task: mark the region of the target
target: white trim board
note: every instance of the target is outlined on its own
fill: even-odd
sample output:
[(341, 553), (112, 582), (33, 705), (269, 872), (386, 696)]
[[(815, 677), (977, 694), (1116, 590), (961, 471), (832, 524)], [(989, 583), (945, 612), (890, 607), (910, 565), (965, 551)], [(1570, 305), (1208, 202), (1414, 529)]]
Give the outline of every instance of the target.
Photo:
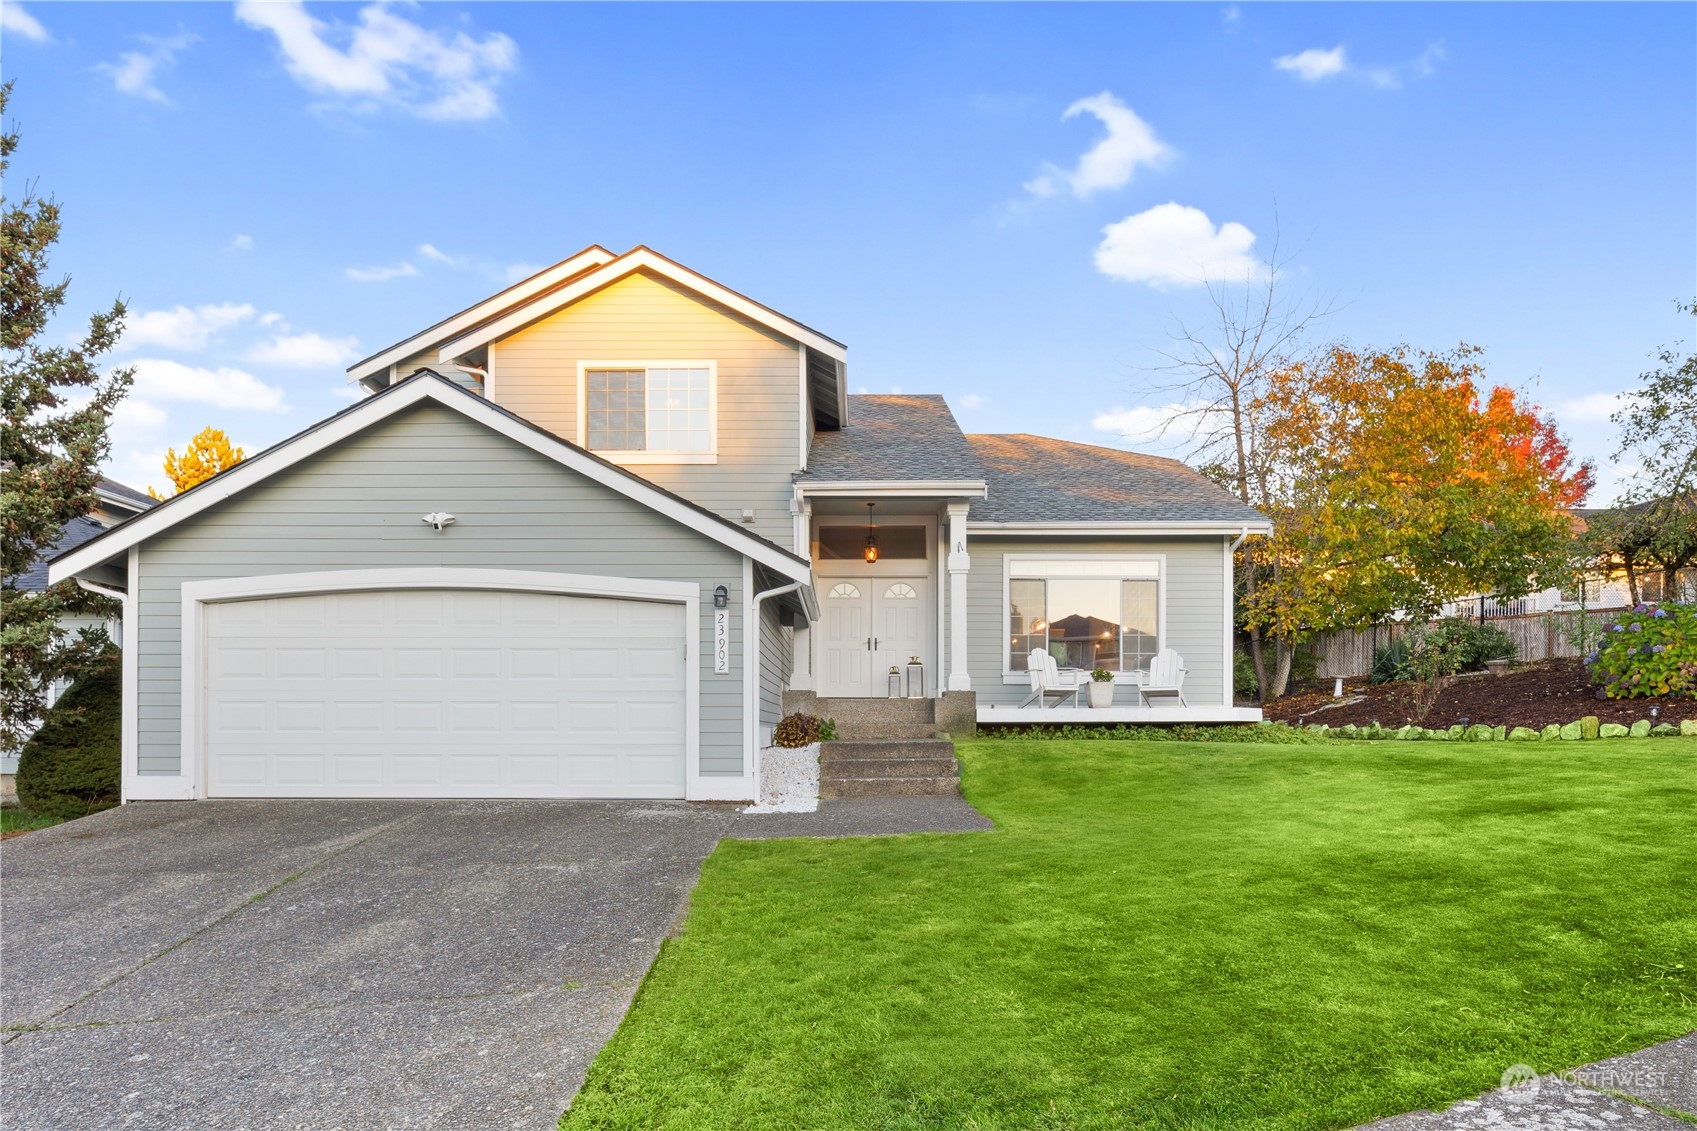
[(525, 301), (588, 269), (601, 266), (617, 258), (610, 250), (593, 245), (445, 320), (351, 366), (346, 370), (350, 382), (377, 375), (381, 371), (423, 352), (442, 338), (462, 333), (484, 320)]
[(580, 474), (794, 580), (808, 582), (808, 564), (724, 520), (704, 514), (681, 499), (562, 440), (526, 424), (440, 376), (426, 375), (409, 379), (363, 401), (311, 429), (254, 456), (188, 492), (134, 518), (51, 562), (49, 577), (54, 584), (108, 561), (121, 552), (420, 402), (430, 400), (478, 422)]
[(507, 312), (446, 341), (438, 334), (440, 361), (449, 362), (486, 344), (504, 338), (641, 269), (659, 275), (780, 334), (836, 360), (846, 361), (845, 346), (697, 273), (641, 245), (560, 288), (511, 308)]
[[(327, 571), (207, 580), (183, 584), (181, 614), (181, 743), (179, 773), (174, 776), (153, 775), (140, 779), (159, 791), (146, 794), (150, 798), (196, 799), (207, 796), (207, 764), (200, 721), (204, 671), (203, 649), (205, 606), (210, 603), (321, 593), (405, 589), (475, 589), (629, 599), (681, 604), (685, 611), (686, 800), (751, 799), (753, 791), (726, 798), (726, 776), (700, 773), (701, 587), (698, 583), (532, 571), (447, 567)], [(751, 780), (749, 753), (744, 751), (745, 774), (729, 781)], [(744, 575), (753, 569), (745, 557)]]
[(1230, 521), (1178, 523), (1156, 522), (975, 522), (968, 520), (967, 529), (970, 535), (1021, 535), (1106, 538), (1125, 536), (1180, 536), (1184, 535), (1217, 536), (1224, 534), (1256, 533), (1271, 534), (1271, 522), (1249, 523)]
[(932, 481), (910, 480), (846, 480), (813, 482), (803, 481), (798, 484), (798, 492), (805, 498), (853, 497), (976, 498), (987, 498), (987, 484), (982, 480), (944, 480)]

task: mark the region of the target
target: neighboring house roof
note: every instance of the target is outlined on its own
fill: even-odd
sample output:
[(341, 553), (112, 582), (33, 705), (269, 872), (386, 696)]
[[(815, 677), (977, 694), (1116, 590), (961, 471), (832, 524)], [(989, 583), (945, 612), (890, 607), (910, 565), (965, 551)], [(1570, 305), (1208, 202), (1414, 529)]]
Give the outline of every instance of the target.
[(565, 466), (668, 517), (793, 580), (808, 582), (810, 574), (807, 561), (721, 516), (612, 463), (435, 374), (426, 371), (371, 396), (217, 474), (194, 487), (52, 559), (50, 577), (59, 580), (99, 566), (135, 545), (378, 423), (419, 402), (429, 400), (467, 416)]
[(1186, 465), (1173, 459), (1025, 434), (966, 436), (989, 485), (988, 499), (972, 505), (969, 524), (1125, 524), (1244, 526), (1256, 531), (1270, 528), (1268, 519)]
[(49, 561), (54, 557), (77, 547), (104, 533), (108, 528), (89, 517), (78, 517), (66, 524), (61, 537), (48, 553), (38, 558), (31, 568), (16, 578), (15, 588), (28, 592), (40, 592), (49, 586)]
[(537, 321), (640, 270), (664, 277), (836, 360), (846, 360), (846, 346), (640, 244), (618, 257), (596, 245), (410, 338), (348, 367), (349, 379), (362, 380), (427, 349), (437, 348), (440, 361), (450, 362)]
[(805, 471), (797, 477), (802, 484), (890, 480), (946, 482), (962, 480), (981, 484), (985, 476), (943, 397), (936, 395), (856, 395), (848, 397), (850, 424), (839, 431), (816, 433)]
[(107, 496), (110, 500), (137, 512), (153, 507), (158, 501), (144, 492), (135, 489), (107, 477), (102, 477), (97, 484), (96, 491), (98, 495)]

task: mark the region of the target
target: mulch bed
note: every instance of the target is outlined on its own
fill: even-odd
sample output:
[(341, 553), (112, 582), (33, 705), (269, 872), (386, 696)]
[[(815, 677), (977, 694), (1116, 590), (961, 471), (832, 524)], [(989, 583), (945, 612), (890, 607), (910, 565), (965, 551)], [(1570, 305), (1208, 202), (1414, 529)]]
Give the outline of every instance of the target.
[[(1552, 723), (1564, 724), (1591, 715), (1603, 722), (1629, 723), (1648, 718), (1650, 705), (1660, 705), (1660, 721), (1676, 723), (1684, 719), (1697, 719), (1697, 699), (1661, 697), (1620, 700), (1597, 699), (1597, 689), (1579, 660), (1564, 659), (1528, 664), (1497, 678), (1483, 672), (1464, 675), (1442, 694), (1422, 724), (1428, 728), (1453, 725), (1465, 716), (1474, 724), (1540, 728)], [(1413, 722), (1409, 686), (1401, 683), (1370, 685), (1364, 679), (1346, 680), (1346, 700), (1361, 697), (1361, 701), (1342, 706), (1333, 698), (1331, 680), (1302, 689), (1264, 707), (1266, 719), (1294, 722), (1299, 718), (1336, 727), (1348, 723), (1399, 726)]]

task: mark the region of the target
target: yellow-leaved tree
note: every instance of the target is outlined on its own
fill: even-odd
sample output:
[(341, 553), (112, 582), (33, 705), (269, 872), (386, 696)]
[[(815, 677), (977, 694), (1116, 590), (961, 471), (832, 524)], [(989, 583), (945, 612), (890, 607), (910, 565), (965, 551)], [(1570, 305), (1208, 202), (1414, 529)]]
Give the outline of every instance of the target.
[[(209, 426), (193, 437), (180, 457), (174, 449), (168, 450), (164, 463), (164, 470), (174, 486), (173, 494), (180, 494), (224, 470), (241, 462), (244, 457), (243, 448), (233, 447), (224, 431)], [(166, 498), (149, 486), (149, 495), (156, 499)]]

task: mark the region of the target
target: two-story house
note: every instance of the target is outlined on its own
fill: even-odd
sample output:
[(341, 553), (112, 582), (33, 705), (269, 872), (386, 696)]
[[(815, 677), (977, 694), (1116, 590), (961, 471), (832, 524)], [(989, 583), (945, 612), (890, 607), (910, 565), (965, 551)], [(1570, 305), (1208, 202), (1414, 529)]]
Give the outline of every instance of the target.
[[(941, 396), (850, 396), (845, 345), (642, 246), (619, 255), (594, 246), (349, 368), (361, 401), (55, 560), (53, 578), (79, 577), (125, 595), (124, 793), (127, 799), (232, 796), (753, 798), (759, 752), (791, 691), (829, 697), (952, 696), (982, 723), (1053, 719), (1244, 722), (1260, 716), (1232, 701), (1232, 547), (1267, 521), (1177, 461), (1026, 435), (964, 435)], [(1107, 669), (1119, 685), (1112, 709), (1031, 705), (1031, 666), (1048, 655), (1062, 668)], [(1183, 705), (1148, 706), (1135, 683), (1163, 648), (1184, 661)]]

